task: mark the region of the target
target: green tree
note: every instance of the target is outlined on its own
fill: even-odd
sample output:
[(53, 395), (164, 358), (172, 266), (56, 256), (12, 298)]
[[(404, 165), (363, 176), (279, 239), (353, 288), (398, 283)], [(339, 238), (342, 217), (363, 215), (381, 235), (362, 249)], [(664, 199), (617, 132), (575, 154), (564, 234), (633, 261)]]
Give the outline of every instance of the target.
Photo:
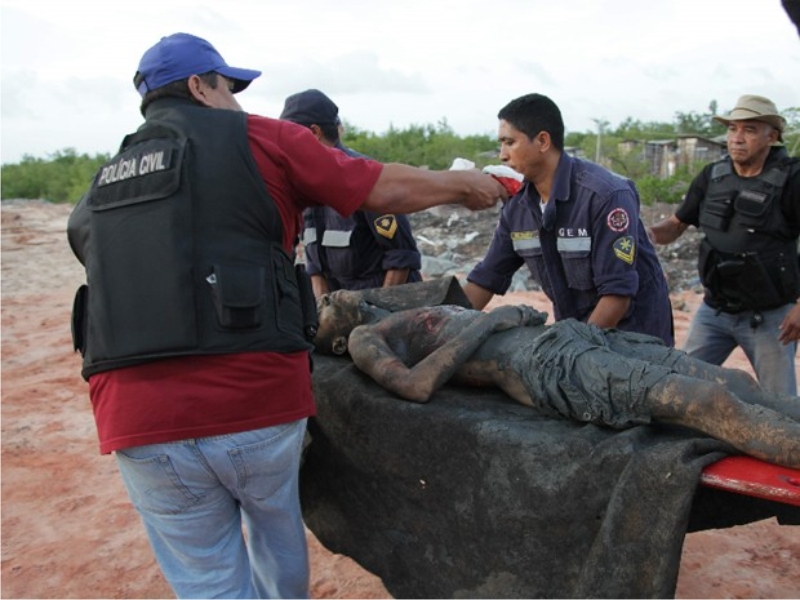
[(675, 136), (677, 132), (675, 124), (671, 123), (649, 122), (644, 122), (628, 117), (615, 129), (609, 131), (609, 134), (624, 139), (647, 140), (670, 138)]
[(786, 118), (787, 124), (783, 135), (785, 147), (791, 156), (800, 157), (800, 107), (792, 107), (784, 110), (781, 114)]
[[(712, 99), (706, 112), (676, 112), (673, 122), (645, 122), (629, 117), (613, 128), (605, 121), (598, 145), (598, 131), (566, 132), (565, 146), (578, 149), (591, 160), (599, 153), (602, 164), (636, 181), (644, 203), (679, 201), (688, 187), (692, 174), (697, 172), (700, 165), (693, 165), (693, 169), (681, 169), (674, 176), (662, 179), (651, 174), (641, 151), (626, 151), (621, 142), (633, 141), (643, 145), (646, 141), (671, 139), (682, 133), (692, 133), (709, 137), (724, 133), (725, 128), (712, 119), (717, 113), (717, 104)], [(479, 168), (497, 162), (498, 144), (493, 134), (457, 136), (444, 117), (437, 124), (415, 125), (402, 129), (392, 126), (384, 134), (376, 134), (345, 123), (344, 144), (382, 162), (397, 162), (436, 169), (447, 169), (455, 158), (461, 157), (475, 162)], [(0, 176), (3, 199), (17, 198), (46, 199), (57, 202), (76, 202), (89, 186), (95, 173), (111, 157), (107, 154), (79, 155), (72, 147), (56, 152), (43, 159), (25, 155), (19, 164), (3, 164)], [(781, 111), (788, 123), (783, 138), (791, 156), (800, 156), (800, 108), (793, 107)]]
[(56, 202), (76, 202), (88, 188), (96, 171), (111, 158), (108, 154), (99, 154), (92, 157), (86, 154), (78, 155), (72, 147), (51, 154), (47, 159), (35, 158), (26, 154), (19, 164), (4, 164), (0, 173), (1, 195), (3, 199), (17, 198), (44, 199)]
[(349, 127), (345, 129), (344, 144), (381, 162), (397, 162), (434, 169), (447, 169), (457, 157), (466, 158), (481, 166), (491, 160), (491, 155), (497, 148), (497, 142), (488, 135), (474, 135), (463, 137), (457, 136), (444, 118), (435, 125), (412, 125), (404, 129), (399, 129), (391, 126), (385, 134), (379, 135)]
[(713, 119), (717, 114), (718, 105), (716, 100), (711, 100), (707, 112), (701, 113), (691, 111), (687, 113), (681, 111), (675, 113), (675, 118), (677, 133), (702, 135), (706, 137), (714, 137), (724, 134), (726, 130), (725, 126)]
[(665, 178), (661, 178), (650, 174), (646, 174), (636, 179), (636, 184), (642, 203), (648, 205), (659, 202), (670, 203), (679, 203), (688, 190), (690, 184), (697, 172), (697, 168), (692, 169), (685, 167), (680, 167), (674, 175)]

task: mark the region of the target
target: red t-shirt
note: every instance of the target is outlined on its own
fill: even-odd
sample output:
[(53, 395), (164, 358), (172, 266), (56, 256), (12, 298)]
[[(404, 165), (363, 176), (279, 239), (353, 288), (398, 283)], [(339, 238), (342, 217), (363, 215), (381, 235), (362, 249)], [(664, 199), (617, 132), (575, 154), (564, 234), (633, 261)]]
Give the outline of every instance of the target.
[[(96, 374), (89, 378), (90, 393), (102, 454), (128, 447), (240, 432), (294, 421), (315, 414), (307, 352), (287, 353), (255, 352), (208, 356), (190, 356), (166, 359)], [(307, 128), (270, 118), (248, 115), (248, 138), (255, 161), (282, 218), (285, 248), (291, 250), (301, 230), (303, 208), (319, 203), (331, 206), (345, 216), (354, 212), (366, 199), (381, 173), (382, 165), (369, 159), (353, 158), (319, 143)]]

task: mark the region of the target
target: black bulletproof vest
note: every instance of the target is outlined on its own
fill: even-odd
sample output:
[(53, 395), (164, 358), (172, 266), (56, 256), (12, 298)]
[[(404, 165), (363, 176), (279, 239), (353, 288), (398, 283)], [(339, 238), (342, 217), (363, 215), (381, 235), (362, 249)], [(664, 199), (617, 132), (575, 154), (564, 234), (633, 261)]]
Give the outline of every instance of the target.
[(70, 242), (87, 267), (87, 286), (79, 291), (72, 321), (76, 345), (84, 355), (84, 378), (94, 373), (173, 356), (260, 351), (292, 352), (311, 348), (304, 337), (301, 304), (293, 258), (281, 247), (282, 229), (280, 216), (260, 175), (247, 143), (246, 113), (200, 107), (180, 100), (168, 99), (155, 102), (148, 108), (145, 125), (124, 140), (119, 154), (99, 170), (92, 187), (70, 218)]
[(744, 178), (736, 176), (729, 158), (715, 164), (712, 169), (710, 183), (700, 210), (699, 223), (705, 237), (701, 245), (698, 266), (706, 292), (706, 300), (711, 306), (733, 312), (744, 310), (764, 310), (797, 300), (800, 277), (797, 261), (796, 235), (782, 214), (781, 205), (782, 191), (792, 168), (791, 162), (778, 161), (756, 177)]

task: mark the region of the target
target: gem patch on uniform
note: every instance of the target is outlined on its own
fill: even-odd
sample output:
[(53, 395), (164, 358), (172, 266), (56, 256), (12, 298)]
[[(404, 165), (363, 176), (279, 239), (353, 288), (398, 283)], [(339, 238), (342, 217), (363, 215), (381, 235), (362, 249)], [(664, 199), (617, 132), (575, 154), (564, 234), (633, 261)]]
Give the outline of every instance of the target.
[(377, 218), (374, 223), (377, 233), (389, 239), (393, 239), (396, 233), (398, 226), (396, 217), (392, 214), (387, 215), (383, 215)]
[(623, 208), (615, 208), (607, 215), (607, 225), (612, 231), (620, 233), (625, 231), (628, 229), (630, 221), (628, 214)]
[(613, 247), (615, 256), (628, 264), (632, 264), (635, 256), (635, 245), (633, 239), (629, 236), (625, 236), (620, 238), (619, 238), (614, 242)]

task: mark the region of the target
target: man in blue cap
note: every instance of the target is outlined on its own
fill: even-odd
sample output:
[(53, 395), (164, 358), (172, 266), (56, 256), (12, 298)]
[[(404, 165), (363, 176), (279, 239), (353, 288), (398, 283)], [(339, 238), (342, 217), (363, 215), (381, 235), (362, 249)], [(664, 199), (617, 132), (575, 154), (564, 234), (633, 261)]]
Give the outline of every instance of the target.
[[(340, 289), (356, 290), (390, 286), (421, 281), (421, 256), (413, 236), (410, 222), (405, 215), (386, 213), (382, 214), (360, 210), (346, 217), (329, 207), (321, 206), (307, 209), (304, 214), (304, 245), (306, 265), (316, 297)], [(337, 149), (353, 157), (368, 158), (345, 146), (340, 139), (338, 107), (327, 95), (316, 89), (309, 89), (292, 95), (287, 98), (280, 118), (308, 127), (322, 145)]]
[[(69, 219), (68, 234), (71, 247), (85, 268), (87, 284), (78, 289), (73, 312), (73, 343), (83, 356), (82, 375), (88, 382), (102, 454), (114, 452), (128, 495), (141, 516), (162, 571), (178, 597), (308, 597), (308, 558), (298, 493), (298, 472), (307, 418), (315, 413), (310, 374), (310, 343), (316, 311), (304, 271), (295, 269), (294, 252), (304, 209), (315, 204), (330, 205), (346, 216), (361, 208), (379, 212), (409, 212), (451, 202), (477, 209), (490, 207), (506, 197), (505, 189), (491, 177), (480, 173), (434, 172), (350, 157), (316, 143), (308, 129), (284, 121), (246, 114), (234, 96), (260, 75), (260, 71), (230, 67), (208, 41), (182, 32), (162, 38), (143, 55), (134, 79), (145, 123), (122, 141), (120, 152), (102, 167)], [(310, 301), (303, 302), (302, 289), (309, 289)]]

